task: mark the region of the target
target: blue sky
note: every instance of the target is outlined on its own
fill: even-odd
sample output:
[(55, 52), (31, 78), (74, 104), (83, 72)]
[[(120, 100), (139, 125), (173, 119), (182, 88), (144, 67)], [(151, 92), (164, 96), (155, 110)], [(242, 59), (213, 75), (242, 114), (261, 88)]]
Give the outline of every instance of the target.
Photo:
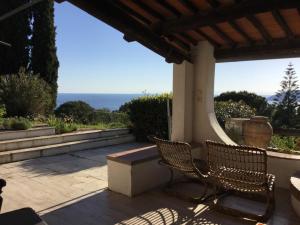
[[(58, 84), (60, 93), (141, 93), (145, 91), (149, 93), (171, 92), (172, 88), (172, 65), (165, 62), (163, 58), (144, 47), (136, 42), (129, 43), (123, 40), (123, 35), (114, 29), (82, 11), (69, 3), (55, 4), (55, 21), (57, 28), (57, 40), (58, 56), (60, 63)], [(290, 61), (293, 63), (297, 73), (300, 74), (300, 58), (294, 58), (292, 59), (270, 60), (227, 63), (222, 63), (216, 64), (215, 92), (217, 94), (221, 92), (232, 90), (246, 90), (260, 94), (273, 94), (278, 88), (286, 67)]]

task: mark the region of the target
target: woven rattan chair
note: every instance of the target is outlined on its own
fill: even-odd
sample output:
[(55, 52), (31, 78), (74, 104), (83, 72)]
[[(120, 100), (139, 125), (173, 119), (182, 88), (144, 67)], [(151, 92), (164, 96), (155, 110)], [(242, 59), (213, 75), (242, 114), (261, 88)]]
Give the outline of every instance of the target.
[[(154, 141), (157, 145), (158, 150), (161, 157), (160, 164), (168, 167), (170, 171), (170, 179), (165, 189), (169, 193), (181, 198), (194, 202), (199, 203), (204, 201), (211, 196), (207, 195), (208, 191), (208, 177), (207, 173), (208, 171), (208, 167), (206, 162), (202, 160), (197, 160), (193, 158), (192, 154), (191, 147), (188, 143), (180, 142), (173, 142), (161, 139), (154, 137), (149, 138)], [(203, 192), (201, 196), (193, 197), (187, 197), (173, 191), (172, 188), (173, 185), (179, 182), (194, 182), (202, 184), (204, 187)], [(180, 180), (175, 181), (174, 176), (174, 170), (179, 172), (183, 174), (186, 179), (184, 181)]]
[[(251, 219), (263, 222), (269, 218), (274, 208), (275, 201), (274, 200), (274, 186), (275, 176), (267, 173), (267, 155), (265, 150), (253, 147), (243, 146), (234, 146), (208, 141), (207, 140), (208, 158), (208, 163), (211, 177), (215, 180), (216, 189), (220, 188), (225, 190), (225, 194), (219, 198), (216, 195), (214, 203), (217, 209), (235, 216)], [(226, 196), (226, 194), (237, 194), (241, 196), (249, 197), (253, 200), (258, 200), (266, 202), (266, 209), (264, 213), (260, 215), (245, 212), (224, 206), (219, 203), (222, 197)]]

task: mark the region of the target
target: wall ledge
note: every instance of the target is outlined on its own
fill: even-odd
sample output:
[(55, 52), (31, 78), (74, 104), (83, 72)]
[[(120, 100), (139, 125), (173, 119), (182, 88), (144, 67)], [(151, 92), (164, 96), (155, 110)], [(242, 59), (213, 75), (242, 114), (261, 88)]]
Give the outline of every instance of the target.
[(276, 152), (268, 150), (267, 149), (267, 153), (268, 157), (277, 158), (291, 160), (300, 160), (300, 156), (299, 154), (295, 154), (280, 152)]

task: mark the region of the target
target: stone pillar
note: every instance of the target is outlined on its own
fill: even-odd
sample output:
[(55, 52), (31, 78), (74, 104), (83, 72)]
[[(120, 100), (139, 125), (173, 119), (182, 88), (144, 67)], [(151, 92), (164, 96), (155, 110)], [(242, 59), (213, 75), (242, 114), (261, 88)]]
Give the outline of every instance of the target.
[(192, 142), (192, 134), (193, 100), (193, 65), (185, 60), (181, 65), (173, 64), (173, 85), (172, 122), (172, 132), (171, 139), (174, 141), (181, 141)]
[(201, 143), (209, 139), (229, 144), (234, 144), (219, 125), (214, 112), (214, 86), (215, 66), (214, 49), (212, 45), (205, 41), (201, 42), (192, 50), (193, 64), (185, 62), (179, 65), (174, 64), (173, 79), (173, 107), (172, 130), (172, 140), (177, 140), (190, 142), (191, 141)]
[(218, 123), (214, 111), (214, 88), (215, 66), (214, 50), (213, 46), (206, 41), (202, 41), (204, 42), (199, 42), (197, 46), (193, 49), (194, 77), (194, 90), (195, 94), (194, 98), (193, 137), (193, 141), (198, 142), (203, 142), (208, 139), (222, 142), (230, 144), (234, 144), (230, 139), (225, 133)]

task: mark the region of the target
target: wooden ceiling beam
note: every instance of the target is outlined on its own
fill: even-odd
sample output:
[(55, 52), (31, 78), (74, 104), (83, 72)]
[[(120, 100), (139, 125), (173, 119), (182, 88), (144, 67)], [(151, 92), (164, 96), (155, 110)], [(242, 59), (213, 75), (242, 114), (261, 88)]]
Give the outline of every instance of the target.
[(246, 17), (259, 32), (265, 41), (265, 42), (270, 43), (272, 40), (272, 38), (265, 28), (257, 18), (253, 15), (249, 15)]
[(191, 48), (190, 47), (189, 45), (184, 42), (180, 40), (174, 36), (170, 35), (172, 36), (167, 37), (167, 40), (177, 45), (182, 49), (187, 52), (189, 52)]
[(235, 45), (235, 42), (225, 33), (216, 25), (211, 25), (210, 27), (226, 42), (232, 47), (236, 46)]
[(228, 22), (232, 27), (234, 29), (249, 43), (247, 44), (251, 44), (250, 45), (254, 43), (253, 39), (234, 21), (228, 21)]
[[(184, 43), (184, 42), (173, 36), (174, 37), (170, 36), (166, 39), (170, 42), (172, 39), (172, 42), (186, 52), (189, 52), (190, 50), (190, 49), (189, 45)], [(129, 7), (127, 8), (125, 4), (125, 8), (122, 8), (130, 14), (134, 15), (135, 17), (140, 19), (141, 20), (148, 20), (145, 22), (149, 22), (146, 24), (151, 25), (151, 21), (150, 21), (141, 15), (137, 13)], [(159, 1), (157, 0), (157, 3), (161, 5), (162, 7), (167, 8), (167, 10), (171, 11), (171, 7), (174, 9), (173, 14), (179, 15), (180, 13), (174, 8), (164, 1)], [(151, 8), (150, 12), (151, 16), (152, 16), (158, 19), (163, 19), (163, 17), (159, 14), (155, 12), (156, 13), (154, 13)], [(128, 42), (132, 42), (135, 41), (134, 38), (130, 37), (128, 34), (124, 34), (123, 38)], [(144, 10), (149, 10), (149, 7), (144, 4), (138, 4), (138, 6)], [(119, 6), (123, 6), (123, 5), (120, 1), (118, 5)], [(167, 7), (170, 6), (169, 8)]]
[(197, 43), (197, 41), (193, 38), (187, 34), (185, 33), (180, 33), (177, 35), (179, 35), (185, 39), (190, 43), (193, 45), (196, 45)]
[(183, 5), (189, 10), (193, 13), (198, 13), (199, 11), (200, 10), (196, 7), (198, 6), (193, 5), (195, 4), (189, 0), (180, 0), (180, 3)]
[(293, 33), (289, 27), (287, 23), (283, 17), (278, 10), (274, 10), (273, 9), (272, 14), (276, 21), (284, 32), (285, 32), (286, 36), (287, 37), (291, 39), (292, 38), (294, 38), (294, 34)]
[(274, 40), (272, 43), (264, 45), (258, 45), (245, 47), (241, 47), (233, 49), (216, 49), (214, 54), (217, 62), (229, 62), (238, 61), (253, 60), (272, 59), (283, 58), (300, 57), (300, 39), (293, 39), (291, 40), (282, 39), (278, 40)]
[(131, 41), (133, 40), (137, 41), (146, 47), (160, 55), (164, 57), (167, 62), (180, 63), (184, 60), (192, 61), (190, 55), (185, 53), (177, 48), (174, 47), (161, 37), (155, 34), (149, 29), (133, 18), (129, 16), (121, 9), (117, 5), (115, 1), (105, 0), (97, 1), (99, 0), (89, 0), (85, 1), (77, 0), (69, 0), (69, 2), (73, 4), (97, 18), (101, 20), (111, 26), (123, 33), (127, 39)]
[(208, 4), (213, 8), (218, 8), (220, 6), (220, 2), (217, 0), (207, 0)]
[(148, 25), (150, 25), (152, 22), (150, 20), (143, 16), (138, 13), (134, 10), (120, 2), (119, 5), (120, 8), (128, 14), (133, 16), (135, 17), (144, 23)]
[(165, 19), (164, 16), (159, 13), (155, 10), (150, 7), (146, 4), (138, 0), (131, 0), (142, 9), (150, 14), (154, 17), (162, 21), (166, 20)]
[(233, 1), (237, 4), (240, 4), (243, 0), (235, 0)]
[(193, 30), (200, 27), (209, 26), (222, 22), (226, 22), (230, 20), (234, 20), (245, 17), (245, 15), (252, 15), (265, 12), (279, 9), (283, 9), (294, 8), (299, 7), (299, 0), (270, 0), (266, 1), (258, 0), (244, 0), (240, 4), (228, 6), (218, 10), (214, 10), (206, 13), (200, 12), (194, 15), (190, 16), (183, 16), (177, 19), (171, 19), (158, 23), (154, 26), (154, 30), (164, 35), (179, 32), (183, 32), (187, 30)]
[(205, 33), (202, 31), (197, 29), (195, 30), (194, 31), (204, 38), (211, 44), (216, 48), (219, 48), (220, 46), (220, 44), (218, 43), (213, 39)]
[(163, 0), (157, 0), (156, 2), (162, 6), (164, 8), (170, 12), (177, 17), (180, 17), (181, 15), (181, 14), (174, 6), (170, 5), (167, 1)]

